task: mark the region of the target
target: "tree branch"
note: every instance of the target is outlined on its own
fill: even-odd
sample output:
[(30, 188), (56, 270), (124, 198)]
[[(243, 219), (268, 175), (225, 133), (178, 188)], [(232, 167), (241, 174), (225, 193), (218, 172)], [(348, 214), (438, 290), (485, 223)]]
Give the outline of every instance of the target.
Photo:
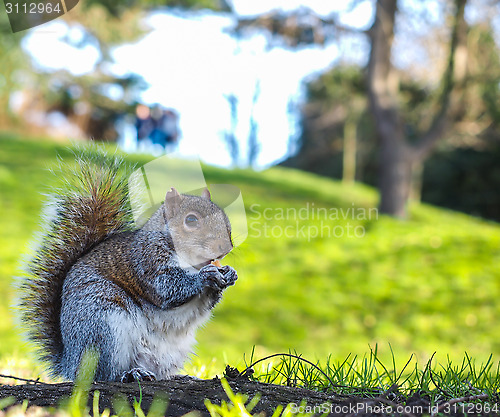
[[(168, 407), (165, 416), (181, 416), (196, 410), (201, 417), (211, 417), (205, 405), (205, 398), (214, 404), (220, 404), (222, 400), (229, 401), (219, 379), (207, 380), (200, 380), (186, 376), (175, 376), (168, 380), (151, 382), (145, 381), (138, 383), (123, 383), (109, 382), (93, 383), (90, 387), (87, 405), (91, 410), (93, 406), (94, 391), (99, 391), (99, 412), (102, 414), (106, 408), (113, 410), (113, 414), (118, 413), (116, 397), (125, 397), (131, 403), (136, 399), (140, 399), (141, 410), (150, 410), (155, 397), (168, 398)], [(319, 407), (327, 403), (335, 405), (347, 401), (346, 396), (342, 396), (332, 393), (322, 393), (299, 388), (260, 383), (241, 378), (228, 379), (231, 389), (236, 393), (242, 393), (252, 398), (259, 393), (260, 399), (253, 411), (271, 416), (278, 406), (285, 406), (290, 403), (299, 404), (304, 398), (308, 406)], [(74, 389), (73, 383), (49, 384), (37, 384), (6, 386), (0, 386), (0, 398), (13, 397), (16, 404), (21, 404), (27, 400), (29, 404), (45, 407), (57, 407), (63, 398), (68, 398)]]
[(267, 30), (271, 35), (271, 40), (283, 40), (287, 45), (292, 47), (314, 45), (323, 45), (337, 37), (338, 33), (342, 32), (351, 33), (366, 33), (365, 30), (340, 23), (337, 15), (330, 15), (330, 17), (320, 17), (313, 11), (305, 7), (290, 12), (286, 12), (275, 10), (269, 12), (255, 17), (243, 17), (239, 18), (235, 27), (229, 31), (240, 37), (246, 30), (253, 28)]
[(456, 7), (451, 37), (449, 57), (447, 68), (443, 76), (442, 87), (442, 92), (439, 100), (440, 108), (433, 121), (429, 129), (415, 147), (415, 159), (423, 159), (432, 149), (443, 134), (449, 125), (451, 120), (458, 110), (461, 93), (460, 92), (465, 81), (467, 70), (467, 22), (466, 24), (464, 13), (467, 0), (455, 0)]

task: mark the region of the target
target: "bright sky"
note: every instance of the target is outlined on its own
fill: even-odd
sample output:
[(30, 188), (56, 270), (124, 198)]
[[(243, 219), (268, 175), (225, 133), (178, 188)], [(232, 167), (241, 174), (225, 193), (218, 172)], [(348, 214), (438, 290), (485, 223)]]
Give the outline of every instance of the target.
[[(252, 100), (256, 84), (260, 83), (261, 93), (253, 111), (258, 125), (258, 138), (262, 146), (257, 164), (265, 166), (283, 158), (286, 154), (291, 128), (287, 107), (290, 99), (301, 100), (301, 83), (304, 78), (333, 64), (340, 54), (336, 46), (308, 48), (297, 52), (275, 48), (268, 51), (265, 36), (255, 36), (250, 39), (238, 41), (223, 31), (232, 24), (231, 16), (208, 13), (193, 14), (188, 18), (166, 13), (155, 13), (145, 20), (152, 29), (151, 33), (136, 43), (117, 48), (112, 55), (116, 62), (111, 67), (114, 74), (138, 73), (151, 85), (141, 96), (146, 104), (159, 103), (179, 111), (182, 136), (179, 150), (182, 155), (199, 155), (205, 162), (228, 166), (230, 159), (222, 139), (222, 132), (230, 127), (230, 109), (224, 94), (235, 94), (239, 100), (237, 137), (240, 141), (243, 156), (249, 129)], [(36, 66), (43, 70), (66, 68), (75, 74), (83, 74), (92, 70), (98, 58), (97, 52), (91, 45), (79, 50), (60, 40), (66, 35), (78, 40), (82, 32), (77, 26), (70, 29), (60, 20), (32, 29), (23, 46), (33, 55)], [(258, 14), (274, 8), (295, 9), (306, 2), (298, 0), (233, 0), (236, 12), (243, 15)], [(367, 6), (359, 7), (342, 19), (345, 24), (366, 27), (371, 20), (372, 10), (367, 2)], [(322, 15), (343, 9), (348, 1), (328, 0), (309, 0), (306, 5)]]

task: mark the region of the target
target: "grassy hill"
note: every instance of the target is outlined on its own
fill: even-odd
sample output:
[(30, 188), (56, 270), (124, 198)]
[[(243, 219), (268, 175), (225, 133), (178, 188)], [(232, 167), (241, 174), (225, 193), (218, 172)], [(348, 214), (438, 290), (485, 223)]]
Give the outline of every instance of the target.
[[(206, 166), (205, 172), (208, 183), (229, 183), (240, 187), (247, 211), (249, 234), (248, 239), (225, 260), (239, 272), (239, 281), (226, 292), (223, 302), (216, 308), (213, 319), (199, 332), (196, 363), (209, 367), (216, 360), (214, 369), (219, 370), (228, 362), (234, 365), (242, 362), (243, 353), (249, 353), (255, 344), (258, 355), (294, 349), (312, 359), (324, 359), (330, 354), (338, 361), (350, 354), (362, 356), (378, 343), (380, 357), (390, 358), (389, 342), (399, 361), (405, 362), (412, 352), (425, 361), (437, 350), (436, 358), (462, 358), (465, 351), (482, 361), (491, 353), (496, 361), (500, 358), (500, 302), (500, 225), (453, 212), (422, 205), (411, 206), (409, 221), (402, 221), (378, 215), (374, 209), (378, 196), (373, 189), (360, 185), (347, 187), (335, 181), (288, 169), (275, 168), (262, 172), (225, 170)], [(26, 141), (5, 137), (0, 137), (0, 316), (0, 364), (3, 369), (25, 367), (28, 348), (24, 346), (14, 324), (10, 307), (14, 296), (12, 284), (20, 259), (38, 226), (43, 195), (57, 179), (47, 170), (57, 164), (58, 157), (71, 158), (67, 145), (43, 141)], [(152, 158), (134, 155), (131, 160), (143, 163)]]

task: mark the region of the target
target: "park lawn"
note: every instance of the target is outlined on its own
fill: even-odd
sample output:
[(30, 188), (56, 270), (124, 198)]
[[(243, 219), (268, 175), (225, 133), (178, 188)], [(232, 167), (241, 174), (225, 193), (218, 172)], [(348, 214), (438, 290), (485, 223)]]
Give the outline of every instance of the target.
[[(323, 360), (329, 355), (340, 361), (349, 354), (362, 356), (378, 343), (379, 358), (392, 361), (389, 343), (397, 359), (403, 363), (414, 353), (425, 362), (436, 350), (437, 362), (448, 357), (460, 361), (465, 352), (481, 361), (491, 354), (496, 362), (500, 359), (500, 302), (500, 225), (450, 211), (416, 204), (411, 207), (409, 220), (403, 221), (376, 215), (377, 192), (365, 185), (345, 186), (336, 181), (293, 170), (277, 167), (261, 172), (246, 170), (229, 170), (204, 166), (208, 183), (229, 183), (240, 187), (247, 211), (249, 237), (224, 260), (238, 271), (239, 279), (235, 286), (228, 289), (212, 320), (198, 334), (197, 355), (187, 369), (204, 367), (210, 372), (220, 372), (226, 363), (241, 365), (244, 353), (249, 353), (255, 344), (257, 356), (292, 349), (313, 360)], [(28, 347), (24, 345), (14, 322), (11, 305), (15, 296), (13, 278), (38, 226), (44, 195), (57, 180), (48, 170), (58, 165), (58, 157), (72, 159), (68, 145), (43, 140), (31, 141), (2, 135), (0, 139), (0, 184), (1, 202), (0, 231), (0, 316), (0, 367), (2, 371), (29, 368)], [(152, 157), (133, 155), (128, 160), (141, 163), (149, 161)]]

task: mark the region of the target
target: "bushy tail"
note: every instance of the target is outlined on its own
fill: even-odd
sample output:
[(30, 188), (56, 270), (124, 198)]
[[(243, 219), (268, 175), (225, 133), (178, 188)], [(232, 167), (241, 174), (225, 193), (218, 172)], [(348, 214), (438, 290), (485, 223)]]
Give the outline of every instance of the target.
[(21, 283), (19, 305), (21, 320), (27, 332), (29, 340), (35, 344), (42, 360), (48, 361), (54, 374), (60, 374), (58, 369), (63, 349), (60, 327), (61, 294), (64, 280), (68, 272), (76, 261), (109, 236), (132, 228), (132, 217), (129, 205), (127, 187), (128, 169), (118, 156), (109, 157), (102, 151), (93, 150), (89, 152), (79, 151), (76, 157), (76, 168), (70, 169), (62, 168), (60, 174), (64, 176), (65, 184), (57, 193), (49, 204), (50, 209), (46, 229), (40, 245), (26, 266), (26, 276)]

